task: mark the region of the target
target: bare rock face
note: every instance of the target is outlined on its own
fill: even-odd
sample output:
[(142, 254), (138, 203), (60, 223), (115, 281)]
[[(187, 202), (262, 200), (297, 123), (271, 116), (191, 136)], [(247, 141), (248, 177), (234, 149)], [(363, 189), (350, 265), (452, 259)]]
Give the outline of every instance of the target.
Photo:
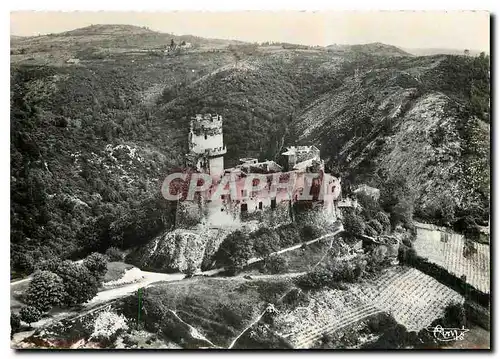
[(128, 261), (145, 270), (151, 270), (165, 272), (193, 272), (201, 268), (203, 263), (209, 265), (210, 259), (215, 253), (226, 235), (228, 231), (221, 229), (211, 229), (206, 227), (199, 230), (176, 229), (175, 231), (166, 232), (157, 237), (146, 245), (133, 251), (127, 258)]

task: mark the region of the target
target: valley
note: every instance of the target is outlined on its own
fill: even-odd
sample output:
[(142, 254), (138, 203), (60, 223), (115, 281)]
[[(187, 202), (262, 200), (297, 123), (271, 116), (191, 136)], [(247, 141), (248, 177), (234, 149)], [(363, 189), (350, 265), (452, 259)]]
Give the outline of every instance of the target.
[[(484, 52), (475, 56), (449, 55), (416, 56), (387, 44), (309, 46), (284, 43), (254, 43), (167, 34), (129, 25), (95, 25), (63, 33), (11, 38), (11, 306), (12, 346), (16, 348), (287, 349), (390, 349), (452, 348), (461, 342), (440, 343), (432, 329), (438, 326), (475, 328), (467, 344), (488, 350), (490, 281), (490, 58)], [(242, 176), (319, 172), (338, 188), (330, 201), (316, 199), (302, 205), (291, 198), (278, 204), (275, 197), (257, 201), (230, 198), (231, 213), (221, 197), (220, 203), (167, 201), (162, 192), (165, 178), (172, 173), (190, 173), (188, 158), (196, 153), (195, 168)], [(221, 213), (233, 215), (230, 224)]]

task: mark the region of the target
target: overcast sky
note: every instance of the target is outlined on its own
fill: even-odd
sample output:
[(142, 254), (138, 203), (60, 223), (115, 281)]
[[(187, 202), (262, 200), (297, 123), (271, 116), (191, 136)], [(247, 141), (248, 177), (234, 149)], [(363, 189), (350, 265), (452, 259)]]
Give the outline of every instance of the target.
[(232, 39), (255, 42), (278, 41), (311, 45), (350, 44), (381, 42), (407, 48), (438, 48), (471, 49), (489, 51), (490, 35), (489, 12), (467, 11), (434, 12), (430, 11), (406, 12), (391, 11), (339, 12), (242, 12), (68, 12), (11, 12), (11, 34), (27, 36), (65, 31), (94, 24), (128, 24), (148, 27), (153, 30), (172, 33), (178, 35), (187, 34), (215, 38)]

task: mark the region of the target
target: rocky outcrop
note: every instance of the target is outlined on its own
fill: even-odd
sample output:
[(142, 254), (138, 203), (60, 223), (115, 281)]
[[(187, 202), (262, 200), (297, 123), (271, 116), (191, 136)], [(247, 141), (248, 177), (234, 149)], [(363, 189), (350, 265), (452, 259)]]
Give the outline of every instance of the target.
[(213, 229), (206, 227), (202, 227), (198, 229), (178, 229), (164, 233), (154, 239), (147, 244), (133, 251), (127, 256), (126, 261), (146, 270), (166, 272), (193, 272), (201, 268), (203, 262), (208, 267), (211, 258), (215, 253), (226, 235), (229, 231), (222, 229)]

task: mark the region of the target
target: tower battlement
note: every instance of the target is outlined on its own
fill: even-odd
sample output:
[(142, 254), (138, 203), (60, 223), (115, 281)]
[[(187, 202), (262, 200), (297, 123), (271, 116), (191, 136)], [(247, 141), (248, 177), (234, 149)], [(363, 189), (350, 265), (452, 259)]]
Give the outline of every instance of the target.
[(197, 134), (213, 134), (222, 133), (222, 118), (220, 115), (204, 114), (206, 115), (198, 114), (192, 118), (191, 116), (191, 120), (190, 127), (191, 125), (191, 130)]

